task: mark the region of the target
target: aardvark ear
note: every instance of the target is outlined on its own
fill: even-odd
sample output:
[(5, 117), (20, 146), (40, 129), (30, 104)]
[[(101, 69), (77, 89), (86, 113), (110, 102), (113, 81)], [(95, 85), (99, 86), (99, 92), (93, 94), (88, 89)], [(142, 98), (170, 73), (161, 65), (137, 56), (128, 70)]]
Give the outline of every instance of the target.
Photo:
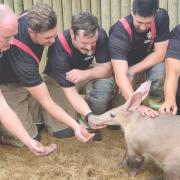
[(142, 92), (142, 101), (148, 96), (150, 89), (151, 83), (150, 79), (149, 81), (147, 81), (142, 84), (141, 85), (135, 92), (136, 93), (140, 92), (141, 94)]
[(143, 83), (134, 93), (132, 97), (128, 100), (126, 104), (127, 110), (128, 111), (136, 109), (140, 106), (141, 102), (146, 98), (149, 93), (150, 88), (151, 84), (151, 81), (147, 81)]

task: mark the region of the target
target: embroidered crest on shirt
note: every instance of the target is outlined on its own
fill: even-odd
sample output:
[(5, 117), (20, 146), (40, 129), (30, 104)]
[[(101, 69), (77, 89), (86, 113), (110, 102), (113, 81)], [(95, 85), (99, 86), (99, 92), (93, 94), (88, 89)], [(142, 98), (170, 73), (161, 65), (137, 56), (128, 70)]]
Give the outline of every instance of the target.
[(84, 61), (86, 61), (90, 60), (94, 58), (94, 51), (89, 51), (89, 52), (85, 58)]
[(150, 43), (152, 35), (151, 31), (150, 30), (147, 34), (146, 38), (147, 38), (144, 42), (144, 44)]

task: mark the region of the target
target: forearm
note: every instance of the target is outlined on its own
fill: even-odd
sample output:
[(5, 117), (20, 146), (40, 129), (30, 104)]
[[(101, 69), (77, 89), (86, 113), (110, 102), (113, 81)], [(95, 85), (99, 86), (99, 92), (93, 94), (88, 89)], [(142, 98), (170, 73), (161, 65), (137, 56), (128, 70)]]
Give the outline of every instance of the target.
[(42, 106), (50, 115), (58, 121), (61, 122), (74, 129), (74, 130), (79, 126), (77, 122), (69, 115), (59, 106), (56, 104), (50, 96), (50, 95), (46, 86), (43, 82), (42, 84), (39, 85), (34, 87), (28, 88), (27, 88), (28, 90), (31, 94)]
[(165, 61), (166, 75), (164, 87), (165, 101), (168, 102), (176, 102), (176, 94), (178, 85), (178, 81), (180, 73), (180, 61), (175, 59), (169, 58), (168, 57)]
[(156, 42), (154, 45), (154, 51), (143, 59), (142, 61), (130, 67), (130, 71), (131, 71), (135, 74), (137, 74), (138, 73), (146, 70), (163, 61), (164, 61), (165, 56), (168, 44), (169, 41), (167, 39), (166, 41), (160, 42)]
[(164, 89), (165, 101), (168, 102), (176, 102), (176, 95), (178, 83), (178, 78), (179, 78), (178, 74), (177, 74), (174, 72), (171, 72), (167, 73), (164, 85)]
[(104, 64), (96, 64), (93, 68), (85, 70), (84, 71), (86, 72), (87, 76), (87, 78), (85, 79), (89, 80), (100, 79), (108, 77), (112, 75), (112, 67), (111, 63), (106, 63)]
[(119, 74), (119, 77), (116, 78), (116, 74), (115, 76), (117, 85), (118, 85), (120, 93), (121, 93), (123, 97), (127, 100), (131, 97), (134, 92), (132, 85), (127, 75), (128, 74), (123, 73), (122, 75), (122, 72), (120, 76)]
[(148, 69), (161, 62), (165, 59), (164, 58), (163, 56), (156, 52), (154, 52), (150, 54), (140, 62), (130, 67), (129, 70), (134, 74), (138, 74), (136, 73), (142, 72)]
[(27, 147), (32, 139), (23, 126), (21, 122), (17, 116), (8, 105), (5, 100), (1, 93), (0, 94), (0, 120), (1, 122), (7, 130), (15, 136), (23, 143), (24, 143)]
[(115, 80), (119, 88), (120, 92), (124, 97), (126, 100), (130, 98), (132, 95), (134, 91), (130, 81), (128, 77), (128, 65), (127, 61), (122, 60), (118, 60), (112, 59), (111, 61), (113, 66), (115, 78)]
[(91, 111), (87, 103), (82, 96), (78, 93), (74, 87), (70, 87), (72, 88), (63, 88), (65, 94), (67, 98), (73, 107), (76, 111), (84, 116), (88, 114)]
[(76, 121), (67, 113), (59, 106), (50, 98), (48, 101), (47, 99), (48, 103), (41, 103), (41, 104), (52, 117), (58, 121), (63, 123), (75, 130), (78, 125)]

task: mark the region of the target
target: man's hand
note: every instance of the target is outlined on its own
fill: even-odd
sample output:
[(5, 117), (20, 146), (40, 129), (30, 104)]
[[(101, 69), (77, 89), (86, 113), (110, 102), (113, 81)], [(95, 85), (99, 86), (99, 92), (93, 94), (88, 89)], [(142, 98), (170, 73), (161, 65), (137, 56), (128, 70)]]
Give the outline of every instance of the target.
[(88, 132), (85, 128), (80, 125), (75, 129), (75, 136), (79, 141), (83, 142), (87, 142), (88, 141), (93, 139), (91, 138), (93, 138), (95, 134), (91, 133)]
[(160, 113), (165, 114), (169, 114), (176, 115), (177, 113), (177, 109), (178, 109), (175, 101), (169, 102), (165, 101), (161, 106), (159, 110)]
[(57, 149), (57, 145), (55, 144), (51, 144), (47, 146), (44, 146), (39, 142), (33, 139), (28, 145), (27, 143), (27, 147), (37, 156), (44, 156), (48, 155)]
[(87, 79), (87, 74), (85, 70), (74, 69), (66, 73), (66, 80), (67, 80), (75, 84), (83, 81)]
[(141, 105), (138, 109), (142, 116), (147, 116), (151, 118), (155, 118), (155, 117), (159, 116), (159, 112), (152, 109), (143, 105)]
[(101, 124), (96, 123), (98, 122), (98, 115), (91, 114), (88, 118), (88, 123), (92, 129), (101, 129), (107, 127), (107, 125)]

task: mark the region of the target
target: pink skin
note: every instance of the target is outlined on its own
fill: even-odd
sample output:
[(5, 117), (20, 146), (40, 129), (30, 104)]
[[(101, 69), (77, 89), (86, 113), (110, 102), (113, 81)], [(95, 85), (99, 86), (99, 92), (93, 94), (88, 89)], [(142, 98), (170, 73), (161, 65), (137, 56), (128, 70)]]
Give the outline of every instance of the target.
[(46, 46), (47, 47), (51, 46), (53, 42), (54, 43), (55, 42), (55, 38), (57, 34), (57, 27), (54, 28), (44, 32), (38, 33), (34, 32), (29, 28), (28, 30), (31, 38), (34, 43)]
[(82, 31), (80, 30), (77, 35), (74, 34), (72, 30), (70, 30), (70, 34), (71, 36), (72, 42), (75, 48), (76, 47), (81, 53), (86, 54), (88, 54), (92, 52), (94, 47), (95, 47), (98, 37), (99, 33), (98, 34), (98, 29), (95, 34), (91, 35), (88, 35), (84, 36), (84, 32), (82, 29)]
[(134, 26), (137, 32), (143, 33), (148, 31), (149, 30), (154, 19), (154, 16), (146, 17), (142, 17), (138, 15), (134, 15), (132, 12)]
[(13, 37), (17, 34), (18, 30), (18, 24), (17, 17), (15, 16), (10, 16), (12, 17), (7, 17), (5, 21), (0, 24), (0, 52), (5, 51), (10, 48), (10, 44), (12, 43)]

